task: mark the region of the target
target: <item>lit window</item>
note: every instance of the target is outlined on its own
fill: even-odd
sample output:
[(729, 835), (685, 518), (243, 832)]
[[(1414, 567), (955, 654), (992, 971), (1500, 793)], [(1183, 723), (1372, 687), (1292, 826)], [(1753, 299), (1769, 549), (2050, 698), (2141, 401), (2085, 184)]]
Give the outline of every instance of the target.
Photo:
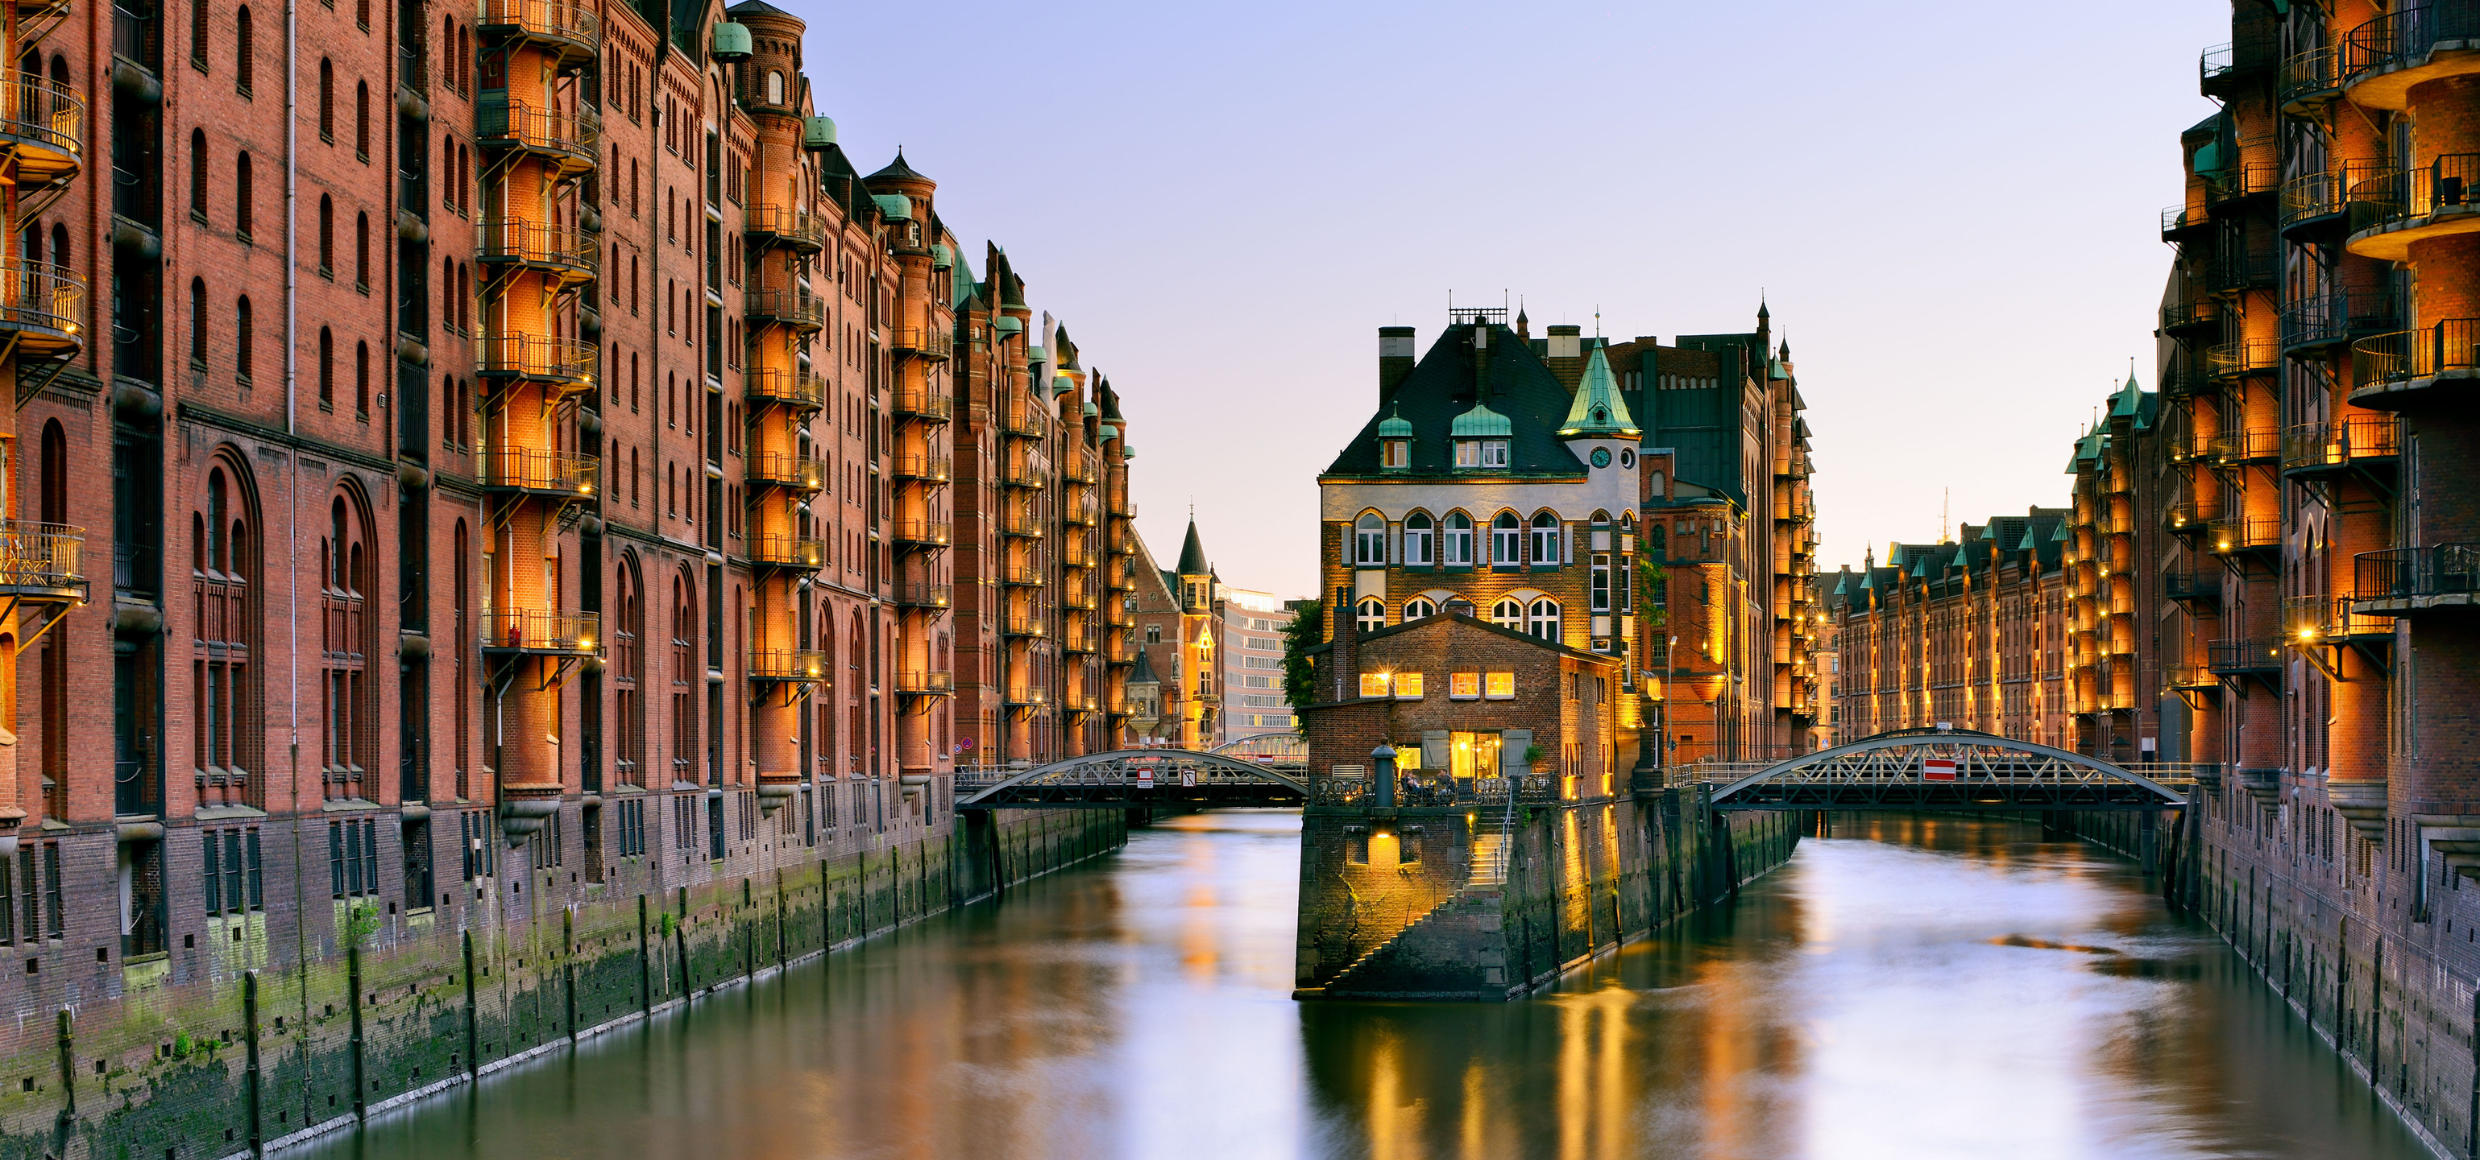
[(1416, 597), (1406, 603), (1404, 610), (1404, 619), (1407, 623), (1428, 618), (1435, 615), (1437, 611), (1436, 605), (1426, 598)]
[(1384, 673), (1365, 673), (1360, 676), (1361, 696), (1383, 698), (1390, 694), (1390, 682), (1389, 675)]
[(1459, 672), (1451, 674), (1450, 682), (1450, 699), (1465, 700), (1478, 699), (1480, 695), (1480, 674), (1473, 672)]
[(1386, 534), (1384, 517), (1372, 512), (1361, 515), (1355, 525), (1355, 562), (1361, 566), (1383, 566), (1386, 562)]
[(1521, 527), (1514, 513), (1502, 513), (1493, 520), (1491, 528), (1491, 563), (1495, 566), (1515, 566), (1519, 561), (1518, 556), (1521, 537)]
[(1410, 440), (1387, 440), (1382, 442), (1382, 468), (1400, 470), (1409, 468)]
[(1426, 514), (1414, 513), (1404, 521), (1402, 552), (1402, 563), (1409, 566), (1427, 566), (1432, 564), (1433, 522)]
[(1394, 673), (1394, 694), (1397, 699), (1414, 700), (1421, 699), (1425, 696), (1423, 674), (1419, 672)]
[(1472, 521), (1465, 513), (1459, 511), (1448, 514), (1443, 523), (1443, 564), (1452, 567), (1471, 567), (1474, 561), (1474, 533)]
[(1515, 694), (1515, 675), (1511, 672), (1491, 672), (1486, 675), (1486, 696), (1490, 699), (1512, 699)]
[(1356, 623), (1361, 632), (1370, 632), (1385, 627), (1385, 610), (1383, 601), (1376, 597), (1367, 597), (1359, 601), (1356, 606)]

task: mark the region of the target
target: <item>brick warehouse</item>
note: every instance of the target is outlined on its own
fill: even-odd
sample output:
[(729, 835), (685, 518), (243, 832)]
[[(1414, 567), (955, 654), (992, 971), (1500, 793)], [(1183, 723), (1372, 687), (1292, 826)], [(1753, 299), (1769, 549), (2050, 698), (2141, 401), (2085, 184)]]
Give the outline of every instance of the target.
[[(1122, 731), (1135, 539), (1120, 400), (992, 246), (979, 279), (936, 211), (936, 184), (901, 159), (865, 177), (845, 158), (801, 68), (802, 22), (766, 4), (613, 7), (510, 0), (460, 7), (307, 4), (293, 13), (201, 4), (171, 14), (131, 0), (115, 8), (22, 5), (6, 24), (23, 65), (0, 128), (13, 174), (7, 314), (16, 402), (0, 442), (36, 436), (5, 543), (15, 718), (1, 791), (0, 936), (25, 964), (0, 990), (20, 1018), (0, 1057), (27, 1075), (0, 1097), (0, 1152), (209, 1146), (142, 1113), (94, 1119), (183, 1066), (240, 1067), (173, 1044), (242, 1043), (317, 1088), (323, 1044), (369, 1014), (341, 973), (398, 972), (416, 1005), (463, 990), (468, 1027), (514, 1021), (446, 1061), (326, 1092), (222, 1103), (213, 1135), (272, 1139), (589, 1025), (574, 976), (634, 940), (636, 999), (665, 1002), (768, 959), (754, 930), (773, 890), (773, 958), (879, 929), (1115, 841), (1116, 818), (1004, 819), (965, 873), (948, 853), (955, 760), (1035, 760), (1112, 748)], [(566, 1019), (514, 1015), (566, 966)], [(232, 1009), (250, 970), (262, 971), (264, 1019)], [(101, 138), (110, 173), (84, 164)]]
[[(1787, 345), (1776, 345), (1762, 304), (1754, 332), (1613, 343), (1561, 325), (1535, 340), (1522, 313), (1510, 329), (1503, 309), (1455, 309), (1445, 332), (1416, 363), (1413, 328), (1381, 327), (1378, 409), (1320, 478), (1322, 590), (1345, 591), (1363, 632), (1420, 619), (1460, 599), (1491, 623), (1620, 660), (1619, 743), (1641, 763), (1774, 758), (1807, 751), (1820, 709), (1819, 681), (1808, 652), (1821, 618), (1814, 597), (1814, 513), (1807, 428)], [(1670, 748), (1657, 755), (1640, 725), (1651, 718)]]

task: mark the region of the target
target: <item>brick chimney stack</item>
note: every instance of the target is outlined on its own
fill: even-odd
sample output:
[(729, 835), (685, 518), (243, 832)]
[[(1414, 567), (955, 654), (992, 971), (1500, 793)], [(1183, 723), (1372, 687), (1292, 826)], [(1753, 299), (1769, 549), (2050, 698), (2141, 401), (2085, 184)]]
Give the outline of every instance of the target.
[(1357, 629), (1350, 588), (1338, 586), (1331, 601), (1333, 641), (1330, 667), (1333, 673), (1331, 702), (1341, 702), (1358, 696), (1357, 645)]
[(1403, 382), (1413, 371), (1415, 364), (1415, 328), (1408, 326), (1388, 326), (1379, 328), (1380, 355), (1379, 366), (1380, 404), (1391, 402)]

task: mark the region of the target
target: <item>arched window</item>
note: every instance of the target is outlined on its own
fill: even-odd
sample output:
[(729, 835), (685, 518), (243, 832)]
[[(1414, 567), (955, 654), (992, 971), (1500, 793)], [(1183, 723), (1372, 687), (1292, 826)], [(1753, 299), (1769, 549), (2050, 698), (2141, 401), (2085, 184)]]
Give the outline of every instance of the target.
[(208, 344), (208, 310), (206, 290), (202, 279), (193, 278), (190, 291), (190, 359), (195, 369), (205, 370)]
[(245, 295), (238, 300), (236, 316), (236, 372), (243, 379), (248, 379), (253, 374), (253, 325), (250, 301)]
[(443, 326), (456, 327), (457, 292), (456, 283), (456, 264), (453, 257), (443, 257), (443, 267), (441, 273), (441, 322)]
[(317, 223), (318, 269), (322, 276), (333, 277), (333, 258), (334, 211), (331, 197), (323, 193), (320, 198)]
[(1355, 564), (1362, 566), (1382, 566), (1387, 562), (1385, 518), (1374, 512), (1361, 514), (1355, 524)]
[(333, 339), (331, 329), (322, 326), (319, 334), (318, 347), (318, 396), (321, 410), (332, 411), (334, 404)]
[(327, 536), (321, 540), (322, 586), (322, 704), (325, 726), (322, 759), (323, 796), (329, 800), (364, 798), (364, 773), (376, 765), (376, 683), (367, 679), (367, 660), (376, 653), (375, 618), (368, 613), (367, 594), (370, 589), (368, 523), (357, 495), (342, 492), (331, 498)]
[(1491, 621), (1496, 626), (1521, 631), (1524, 626), (1524, 618), (1525, 608), (1523, 602), (1512, 598), (1506, 598), (1498, 601), (1492, 606)]
[(319, 65), (318, 86), (318, 130), (322, 141), (332, 143), (334, 138), (333, 125), (333, 101), (334, 79), (332, 62), (326, 58), (322, 58)]
[(202, 72), (208, 69), (208, 50), (211, 4), (206, 0), (191, 0), (192, 12), (190, 24), (190, 36), (191, 64)]
[(366, 290), (369, 285), (369, 259), (370, 241), (369, 218), (367, 212), (360, 212), (357, 216), (355, 245), (356, 249), (355, 282), (358, 287)]
[(1561, 608), (1556, 600), (1546, 597), (1533, 600), (1528, 609), (1528, 622), (1525, 628), (1532, 636), (1555, 643), (1561, 640)]
[(1403, 527), (1402, 563), (1407, 566), (1429, 566), (1434, 564), (1434, 532), (1432, 519), (1424, 513), (1414, 512), (1405, 519)]
[(696, 690), (702, 683), (702, 672), (698, 669), (696, 597), (695, 580), (685, 572), (675, 577), (671, 632), (672, 652), (673, 777), (675, 781), (696, 781), (699, 700)]
[(1378, 597), (1372, 596), (1362, 598), (1356, 603), (1355, 616), (1356, 626), (1360, 632), (1367, 633), (1385, 627), (1385, 603)]
[(1657, 559), (1664, 557), (1667, 551), (1667, 526), (1660, 523), (1651, 523), (1646, 528), (1647, 550)]
[(1553, 567), (1563, 563), (1561, 522), (1553, 512), (1544, 511), (1536, 514), (1531, 523), (1531, 558), (1536, 567)]
[(251, 233), (253, 226), (253, 201), (252, 162), (250, 153), (242, 152), (236, 158), (234, 195), (235, 205), (235, 231), (246, 240)]
[[(209, 172), (210, 156), (203, 129), (194, 129), (190, 139), (190, 210), (203, 221), (208, 211), (208, 196), (210, 184)], [(199, 10), (205, 10), (202, 3)]]
[(1451, 567), (1471, 567), (1474, 562), (1474, 530), (1471, 518), (1462, 511), (1454, 511), (1445, 516), (1442, 528), (1442, 564)]
[(255, 533), (255, 515), (239, 460), (218, 453), (209, 468), (203, 509), (193, 518), (193, 530), (207, 541), (192, 577), (195, 624), (193, 712), (196, 721), (195, 762), (203, 787), (201, 805), (263, 805), (265, 797), (262, 723), (257, 671), (250, 660), (258, 634), (259, 538)]
[(361, 159), (366, 162), (369, 155), (370, 90), (367, 81), (358, 81), (357, 85), (355, 119), (355, 149)]
[(766, 81), (768, 104), (779, 105), (785, 104), (785, 77), (780, 71), (769, 70)]
[(356, 392), (355, 409), (358, 416), (368, 417), (371, 405), (370, 370), (370, 351), (367, 341), (357, 342), (355, 371), (356, 377)]
[(1404, 607), (1403, 618), (1407, 623), (1431, 617), (1437, 614), (1437, 605), (1426, 597), (1416, 597), (1406, 602)]
[(618, 780), (625, 785), (644, 787), (646, 777), (644, 683), (644, 593), (635, 555), (624, 555), (617, 566), (615, 609), (618, 614), (612, 635), (614, 681), (619, 732), (616, 763)]
[(1519, 520), (1512, 512), (1503, 512), (1493, 519), (1491, 530), (1491, 554), (1490, 561), (1493, 566), (1510, 567), (1518, 565), (1522, 529)]
[(235, 24), (236, 30), (235, 58), (236, 62), (236, 86), (241, 95), (248, 96), (252, 90), (254, 72), (253, 61), (252, 19), (250, 9), (244, 6), (237, 11)]

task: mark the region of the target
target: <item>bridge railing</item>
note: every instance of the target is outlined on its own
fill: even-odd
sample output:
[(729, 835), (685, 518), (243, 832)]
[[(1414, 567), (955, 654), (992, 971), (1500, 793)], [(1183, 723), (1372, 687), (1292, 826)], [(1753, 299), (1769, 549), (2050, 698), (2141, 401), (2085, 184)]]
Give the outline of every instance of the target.
[[(1671, 770), (1670, 785), (1683, 787), (1699, 784), (1726, 785), (1776, 767), (1780, 762), (1700, 762)], [(2221, 775), (2222, 766), (2218, 763), (2202, 762), (2139, 762), (2118, 765), (2128, 772), (2166, 786), (2182, 786), (2202, 780), (2210, 784)], [(1987, 779), (1993, 776), (1984, 768), (1962, 764), (1958, 775), (1967, 779)], [(1875, 766), (1868, 769), (1871, 775), (1884, 775), (1885, 766)], [(1861, 773), (1860, 767), (1855, 766), (1854, 775)]]
[[(1549, 774), (1531, 774), (1512, 777), (1466, 778), (1410, 773), (1397, 775), (1396, 805), (1406, 808), (1440, 808), (1504, 806), (1511, 791), (1520, 804), (1547, 804), (1561, 800), (1561, 776)], [(1374, 799), (1375, 781), (1367, 777), (1316, 776), (1310, 779), (1312, 805), (1369, 805)]]

